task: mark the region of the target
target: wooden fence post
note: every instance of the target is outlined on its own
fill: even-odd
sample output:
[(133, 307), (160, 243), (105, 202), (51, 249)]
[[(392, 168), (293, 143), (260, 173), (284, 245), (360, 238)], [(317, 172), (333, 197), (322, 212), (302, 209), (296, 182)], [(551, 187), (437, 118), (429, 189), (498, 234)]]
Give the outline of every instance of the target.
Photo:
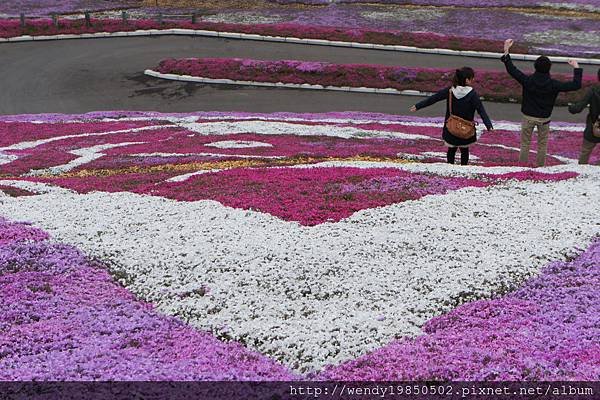
[(25, 14), (23, 13), (21, 13), (20, 16), (20, 24), (21, 28), (25, 28), (26, 24)]
[(51, 15), (52, 21), (54, 27), (58, 27), (58, 15), (56, 13), (52, 13)]
[(162, 12), (158, 14), (157, 21), (159, 25), (162, 25), (163, 23), (163, 16)]
[(126, 11), (122, 11), (122, 14), (121, 15), (123, 24), (127, 24), (128, 20), (128, 16)]
[(197, 18), (196, 13), (192, 13), (191, 20), (192, 24), (196, 24), (197, 20)]
[(85, 11), (84, 14), (85, 20), (85, 24), (87, 27), (91, 27), (91, 22), (90, 13), (89, 11)]

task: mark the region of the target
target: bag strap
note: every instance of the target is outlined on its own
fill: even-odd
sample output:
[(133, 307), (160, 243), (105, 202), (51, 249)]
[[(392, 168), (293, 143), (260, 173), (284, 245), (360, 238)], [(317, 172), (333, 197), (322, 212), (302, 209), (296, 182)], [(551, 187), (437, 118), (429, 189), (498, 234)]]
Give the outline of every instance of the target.
[(450, 88), (449, 91), (449, 114), (451, 115), (453, 114), (452, 109), (452, 88)]

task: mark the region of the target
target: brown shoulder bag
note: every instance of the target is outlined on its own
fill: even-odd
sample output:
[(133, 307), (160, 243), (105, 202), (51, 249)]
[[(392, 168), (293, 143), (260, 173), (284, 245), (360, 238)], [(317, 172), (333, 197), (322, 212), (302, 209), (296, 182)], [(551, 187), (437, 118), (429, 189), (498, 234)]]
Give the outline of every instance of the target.
[(476, 133), (476, 122), (466, 120), (457, 116), (452, 113), (452, 89), (449, 92), (449, 109), (450, 115), (446, 122), (446, 126), (449, 132), (454, 136), (461, 139), (469, 139), (473, 137)]

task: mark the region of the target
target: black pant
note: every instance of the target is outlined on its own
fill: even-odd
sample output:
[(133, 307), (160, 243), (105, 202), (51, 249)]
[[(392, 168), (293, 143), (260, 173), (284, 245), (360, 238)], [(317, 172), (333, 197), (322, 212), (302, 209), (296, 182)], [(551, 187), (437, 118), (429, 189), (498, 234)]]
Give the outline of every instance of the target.
[[(450, 164), (455, 164), (455, 158), (458, 147), (449, 147), (447, 153), (447, 162)], [(467, 165), (469, 160), (469, 148), (467, 147), (462, 147), (460, 148), (461, 156), (461, 165)]]

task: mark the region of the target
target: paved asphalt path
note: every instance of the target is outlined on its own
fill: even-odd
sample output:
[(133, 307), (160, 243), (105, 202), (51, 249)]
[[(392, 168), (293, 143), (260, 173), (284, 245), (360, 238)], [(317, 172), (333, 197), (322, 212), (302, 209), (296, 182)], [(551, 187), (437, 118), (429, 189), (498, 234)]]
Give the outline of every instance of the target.
[[(0, 114), (45, 113), (49, 112), (70, 113), (110, 110), (131, 110), (171, 112), (210, 111), (239, 111), (262, 112), (292, 111), (299, 112), (362, 111), (409, 115), (408, 108), (421, 98), (405, 96), (283, 89), (173, 82), (143, 76), (144, 69), (155, 67), (160, 60), (171, 57), (232, 57), (266, 59), (296, 59), (328, 61), (338, 63), (371, 63), (376, 64), (452, 68), (469, 65), (477, 69), (504, 69), (499, 60), (430, 55), (373, 50), (212, 38), (176, 36), (88, 39), (0, 44), (2, 87), (0, 98)], [(493, 119), (519, 120), (519, 104), (486, 103), (486, 108)], [(554, 120), (581, 121), (582, 116), (572, 116), (563, 108), (556, 108)], [(440, 116), (444, 110), (441, 103), (416, 113), (421, 116)], [(570, 71), (568, 65), (556, 65), (556, 71)], [(517, 64), (526, 70), (533, 68), (531, 62)]]

